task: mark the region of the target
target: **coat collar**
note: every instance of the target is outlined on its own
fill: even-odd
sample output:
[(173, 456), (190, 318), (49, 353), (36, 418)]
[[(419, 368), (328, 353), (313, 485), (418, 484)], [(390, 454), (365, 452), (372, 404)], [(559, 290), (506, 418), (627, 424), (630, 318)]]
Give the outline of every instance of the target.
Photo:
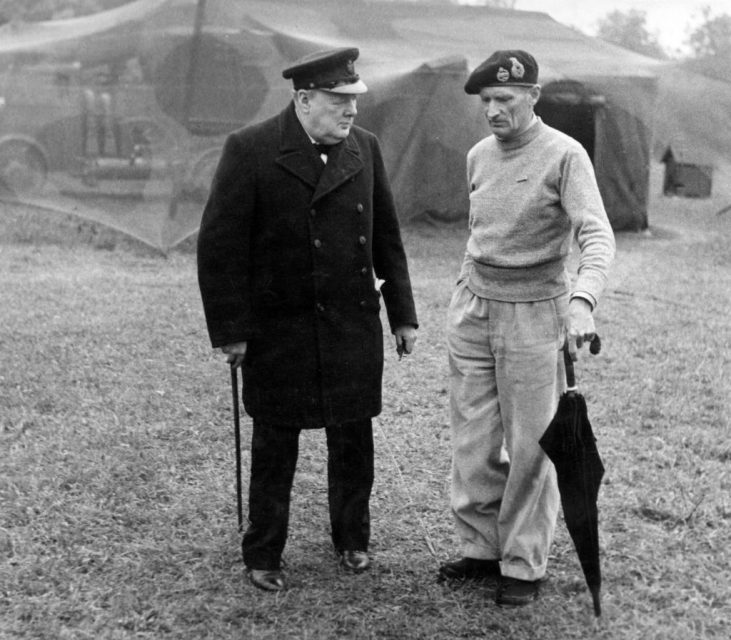
[(279, 156), (275, 159), (278, 164), (314, 189), (312, 203), (323, 197), (344, 183), (363, 169), (360, 147), (354, 137), (350, 135), (333, 149), (324, 168), (318, 155), (297, 117), (292, 102), (279, 116), (280, 139)]

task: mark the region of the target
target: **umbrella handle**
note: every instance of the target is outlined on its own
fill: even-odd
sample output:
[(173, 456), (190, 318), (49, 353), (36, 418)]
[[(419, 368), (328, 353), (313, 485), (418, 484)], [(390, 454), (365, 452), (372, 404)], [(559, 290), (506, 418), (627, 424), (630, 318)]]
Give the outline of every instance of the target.
[[(563, 354), (565, 367), (567, 386), (567, 392), (575, 392), (577, 389), (575, 375), (574, 363), (570, 356), (568, 343), (568, 339), (566, 339), (563, 348)], [(596, 355), (600, 353), (601, 349), (601, 340), (598, 334), (595, 334), (590, 343), (589, 350), (592, 355)]]
[(567, 392), (574, 392), (577, 390), (575, 376), (574, 364), (569, 352), (568, 341), (565, 341), (563, 348), (563, 355), (567, 387)]
[(589, 350), (592, 355), (597, 355), (600, 353), (602, 345), (601, 340), (598, 334), (595, 334), (590, 343)]

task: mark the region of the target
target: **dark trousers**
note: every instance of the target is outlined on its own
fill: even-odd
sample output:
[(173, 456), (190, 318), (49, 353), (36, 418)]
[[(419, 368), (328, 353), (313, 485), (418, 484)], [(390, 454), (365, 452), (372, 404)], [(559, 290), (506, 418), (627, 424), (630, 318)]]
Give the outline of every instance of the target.
[[(249, 524), (242, 541), (244, 563), (250, 569), (278, 569), (286, 541), (289, 520), (290, 498), (297, 461), (300, 429), (275, 427), (254, 421), (251, 451), (251, 474), (249, 490)], [(332, 540), (336, 550), (367, 550), (370, 536), (369, 500), (374, 478), (374, 454), (372, 422), (368, 419), (325, 428), (328, 452), (328, 498)]]

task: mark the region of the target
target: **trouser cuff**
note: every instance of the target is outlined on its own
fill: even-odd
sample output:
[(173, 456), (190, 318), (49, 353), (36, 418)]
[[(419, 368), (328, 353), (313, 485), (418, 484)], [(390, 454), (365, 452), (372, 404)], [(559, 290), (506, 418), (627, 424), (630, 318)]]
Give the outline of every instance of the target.
[(500, 554), (499, 550), (491, 546), (478, 544), (471, 542), (463, 543), (463, 556), (469, 558), (490, 560), (499, 559), (501, 554)]
[(502, 576), (527, 581), (536, 581), (545, 577), (547, 567), (547, 563), (537, 567), (529, 567), (524, 564), (512, 564), (501, 560), (500, 564)]

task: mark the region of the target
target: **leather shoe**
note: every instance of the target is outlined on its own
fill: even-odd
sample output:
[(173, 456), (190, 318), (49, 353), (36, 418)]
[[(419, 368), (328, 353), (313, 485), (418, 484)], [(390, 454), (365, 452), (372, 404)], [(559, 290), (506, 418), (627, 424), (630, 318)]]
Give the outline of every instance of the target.
[(465, 557), (460, 560), (443, 564), (439, 567), (438, 578), (439, 582), (446, 580), (452, 581), (475, 580), (483, 580), (489, 578), (496, 578), (501, 575), (499, 561), (495, 559), (480, 559)]
[(527, 581), (509, 577), (502, 577), (496, 593), (496, 604), (504, 606), (523, 606), (528, 604), (538, 598), (540, 580), (532, 581)]
[(368, 552), (356, 550), (345, 550), (341, 552), (340, 561), (341, 566), (346, 570), (355, 573), (360, 573), (370, 569), (370, 559), (367, 553)]
[(286, 586), (283, 572), (279, 569), (275, 570), (247, 569), (247, 574), (250, 581), (257, 588), (267, 591), (280, 591), (284, 590)]

